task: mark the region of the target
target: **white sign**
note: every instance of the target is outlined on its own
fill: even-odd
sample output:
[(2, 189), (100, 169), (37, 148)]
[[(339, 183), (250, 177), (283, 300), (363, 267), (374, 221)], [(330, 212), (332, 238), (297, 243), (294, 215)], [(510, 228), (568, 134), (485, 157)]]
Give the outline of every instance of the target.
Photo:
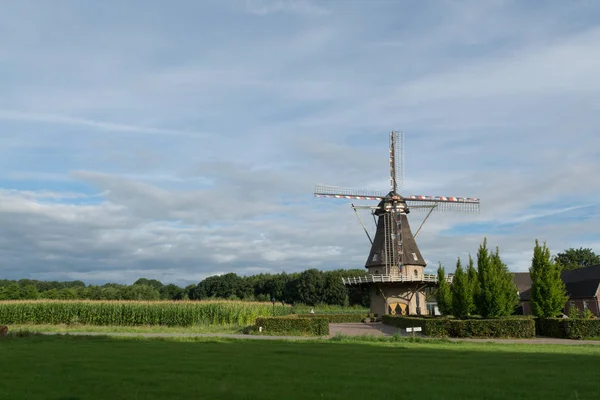
[(406, 332), (421, 332), (422, 330), (422, 328), (420, 327), (415, 327), (413, 328), (406, 328)]

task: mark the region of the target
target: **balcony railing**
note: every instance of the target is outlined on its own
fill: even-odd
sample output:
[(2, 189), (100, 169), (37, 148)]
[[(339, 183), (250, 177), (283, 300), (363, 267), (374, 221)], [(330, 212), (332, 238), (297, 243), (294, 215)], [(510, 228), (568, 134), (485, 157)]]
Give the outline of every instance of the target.
[[(356, 277), (342, 278), (343, 283), (346, 285), (369, 283), (384, 283), (407, 282), (424, 282), (437, 283), (438, 279), (436, 274), (420, 274), (418, 275), (411, 275), (407, 276), (401, 275), (368, 275), (360, 277)], [(447, 283), (451, 283), (453, 276), (446, 276)]]

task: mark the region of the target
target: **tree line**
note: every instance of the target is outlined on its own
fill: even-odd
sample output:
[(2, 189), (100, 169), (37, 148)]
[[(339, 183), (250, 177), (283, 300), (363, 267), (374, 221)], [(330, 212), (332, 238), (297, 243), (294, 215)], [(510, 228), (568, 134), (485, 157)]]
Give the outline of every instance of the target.
[(462, 265), (459, 257), (451, 286), (446, 280), (444, 267), (440, 264), (437, 272), (439, 285), (436, 295), (437, 302), (440, 313), (447, 315), (452, 315), (458, 318), (465, 318), (471, 315), (479, 315), (487, 318), (505, 316), (513, 314), (519, 302), (518, 290), (513, 281), (513, 276), (506, 265), (501, 259), (498, 248), (492, 253), (487, 247), (487, 240), (485, 239), (479, 247), (477, 255), (477, 268), (475, 268), (474, 261), (470, 256), (466, 271)]
[[(485, 317), (499, 317), (514, 314), (519, 302), (519, 292), (507, 267), (501, 260), (498, 248), (494, 252), (490, 252), (485, 239), (477, 251), (477, 269), (470, 255), (468, 265), (464, 270), (459, 257), (451, 285), (446, 281), (444, 267), (440, 264), (438, 271), (439, 285), (435, 295), (440, 313), (460, 318), (466, 318), (473, 315), (479, 315)], [(533, 316), (548, 318), (555, 317), (561, 314), (568, 299), (566, 286), (561, 277), (561, 271), (591, 266), (600, 264), (600, 258), (589, 249), (569, 249), (553, 257), (545, 243), (541, 244), (536, 239), (529, 271), (532, 283), (530, 300)], [(581, 317), (580, 313), (575, 309), (569, 311), (572, 317)]]
[(52, 299), (65, 300), (191, 300), (224, 299), (252, 301), (273, 301), (294, 304), (300, 303), (314, 306), (320, 304), (369, 307), (368, 288), (344, 286), (341, 277), (363, 276), (366, 272), (361, 269), (325, 271), (309, 269), (299, 273), (261, 274), (249, 276), (239, 276), (233, 273), (208, 277), (197, 284), (180, 287), (174, 284), (164, 284), (154, 279), (140, 278), (131, 285), (109, 283), (102, 285), (87, 285), (81, 281), (73, 281), (65, 282), (22, 279), (18, 281), (8, 280), (0, 280), (0, 300)]

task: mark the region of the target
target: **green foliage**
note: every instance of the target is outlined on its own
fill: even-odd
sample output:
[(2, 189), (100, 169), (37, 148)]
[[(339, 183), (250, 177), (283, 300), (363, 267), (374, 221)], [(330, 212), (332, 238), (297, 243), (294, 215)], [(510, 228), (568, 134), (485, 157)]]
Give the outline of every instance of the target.
[(445, 318), (419, 318), (399, 316), (384, 315), (382, 319), (384, 324), (402, 328), (418, 326), (422, 327), (424, 335), (432, 337), (459, 337), (463, 338), (467, 337), (480, 338), (530, 338), (535, 337), (535, 321), (531, 318), (521, 318), (509, 317), (489, 319), (482, 319), (472, 318), (464, 320)]
[(240, 299), (248, 301), (274, 301), (292, 304), (308, 301), (312, 304), (326, 303), (339, 306), (356, 305), (368, 308), (370, 300), (367, 286), (344, 286), (341, 277), (365, 276), (365, 269), (322, 271), (312, 269), (301, 274), (297, 273), (263, 274), (242, 277), (232, 273), (207, 278), (197, 284), (181, 288), (174, 284), (165, 285), (156, 279), (139, 278), (133, 285), (109, 283), (101, 286), (87, 285), (80, 281), (67, 282), (43, 281), (24, 279), (18, 281), (0, 280), (0, 300), (48, 299), (57, 300), (194, 300), (221, 299)]
[(258, 316), (286, 315), (291, 312), (291, 307), (267, 303), (220, 301), (192, 302), (188, 301), (174, 302), (100, 301), (7, 301), (0, 303), (0, 324), (70, 324), (76, 321), (81, 324), (90, 325), (136, 326), (143, 325), (182, 326), (209, 325), (244, 325), (253, 324)]
[(539, 318), (536, 322), (536, 327), (540, 336), (573, 339), (583, 339), (596, 338), (600, 337), (600, 319), (566, 318)]
[(544, 337), (562, 338), (566, 338), (564, 319), (560, 318), (536, 318), (536, 331), (537, 335)]
[(365, 318), (369, 317), (369, 313), (362, 313), (358, 314), (354, 313), (352, 314), (295, 314), (299, 317), (304, 318), (322, 318), (326, 319), (330, 323), (358, 323), (362, 322)]
[(297, 288), (298, 300), (304, 304), (313, 305), (325, 302), (325, 278), (322, 273), (322, 272), (316, 269), (309, 269), (302, 272), (298, 279)]
[(544, 243), (541, 247), (536, 239), (530, 273), (532, 281), (531, 292), (531, 305), (534, 316), (547, 318), (556, 316), (560, 313), (568, 299), (565, 285), (561, 277), (561, 269), (559, 265), (551, 259), (550, 251)]
[(382, 320), (383, 324), (403, 329), (415, 327), (421, 327), (423, 335), (431, 337), (444, 337), (449, 336), (450, 329), (449, 327), (451, 319), (445, 318), (432, 318), (434, 317), (424, 318), (406, 317), (394, 315), (386, 315), (388, 314), (382, 316)]
[(600, 337), (600, 320), (596, 319), (564, 319), (565, 333), (566, 337), (572, 339), (579, 339), (596, 338)]
[(470, 254), (469, 257), (469, 264), (467, 270), (468, 281), (473, 298), (473, 313), (476, 308), (475, 302), (479, 295), (480, 289), (478, 278), (477, 270), (474, 265), (474, 261)]
[(600, 264), (600, 256), (594, 253), (591, 248), (581, 248), (577, 249), (573, 248), (569, 248), (563, 252), (556, 255), (556, 262), (560, 264), (563, 269), (571, 270), (574, 269), (591, 266)]
[(459, 318), (464, 318), (470, 315), (474, 310), (474, 302), (472, 289), (473, 285), (469, 281), (469, 277), (462, 267), (460, 260), (458, 258), (456, 269), (451, 288), (452, 310), (451, 314)]
[(444, 315), (448, 315), (452, 313), (452, 296), (451, 292), (450, 287), (446, 279), (444, 267), (440, 263), (437, 271), (438, 279), (438, 289), (436, 293), (437, 304), (439, 309), (440, 313)]
[(257, 318), (255, 324), (257, 328), (262, 326), (262, 333), (269, 335), (306, 335), (325, 336), (329, 335), (329, 323), (327, 318), (317, 317), (300, 317), (296, 315), (291, 316), (279, 317), (265, 317)]
[(450, 327), (451, 329), (450, 336), (462, 338), (472, 337), (485, 338), (534, 338), (536, 334), (535, 327), (535, 322), (533, 318), (496, 318), (494, 319), (477, 319), (455, 320), (450, 321)]
[(479, 248), (477, 257), (478, 289), (478, 293), (475, 301), (477, 314), (487, 317), (507, 316), (512, 314), (519, 301), (518, 294), (518, 290), (507, 267), (502, 261), (500, 257), (498, 247), (494, 253), (490, 253), (487, 248), (487, 240), (485, 239)]

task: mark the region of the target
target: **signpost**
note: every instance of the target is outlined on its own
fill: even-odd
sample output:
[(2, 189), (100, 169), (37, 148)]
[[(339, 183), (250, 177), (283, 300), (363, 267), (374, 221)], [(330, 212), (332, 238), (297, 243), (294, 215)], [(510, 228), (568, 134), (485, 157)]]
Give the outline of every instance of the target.
[(406, 328), (406, 330), (407, 334), (408, 333), (412, 332), (412, 336), (414, 337), (414, 333), (416, 332), (420, 332), (422, 331), (422, 327), (410, 327)]

